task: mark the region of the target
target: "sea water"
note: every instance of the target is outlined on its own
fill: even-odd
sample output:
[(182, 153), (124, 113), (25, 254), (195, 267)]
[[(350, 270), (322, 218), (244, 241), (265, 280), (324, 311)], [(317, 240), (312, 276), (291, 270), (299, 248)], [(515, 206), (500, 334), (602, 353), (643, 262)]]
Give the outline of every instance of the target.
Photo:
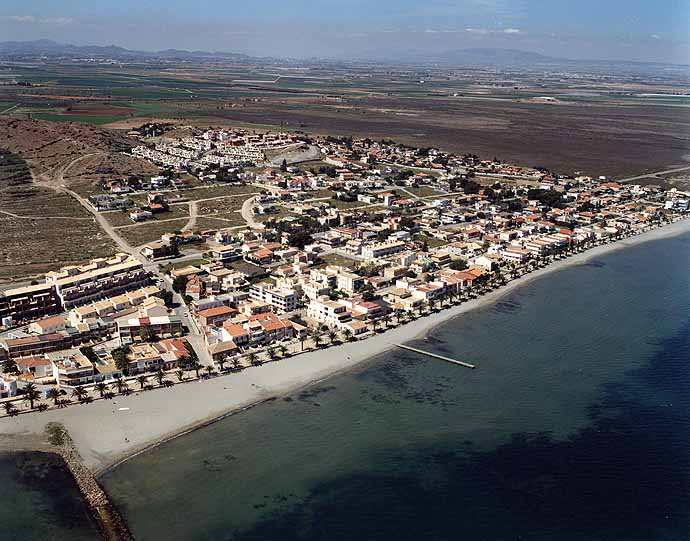
[(630, 247), (548, 275), (506, 295), (498, 302), (445, 323), (412, 346), (477, 364), (475, 371), (405, 351), (392, 351), (373, 358), (359, 369), (204, 428), (135, 458), (107, 474), (101, 481), (139, 540), (457, 540), (688, 540), (690, 531), (690, 234)]

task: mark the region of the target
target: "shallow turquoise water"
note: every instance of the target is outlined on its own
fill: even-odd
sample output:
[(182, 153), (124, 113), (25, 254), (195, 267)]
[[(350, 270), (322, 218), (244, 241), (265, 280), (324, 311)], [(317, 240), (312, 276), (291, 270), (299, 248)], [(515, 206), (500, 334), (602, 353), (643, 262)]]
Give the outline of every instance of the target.
[(478, 364), (475, 372), (399, 350), (378, 357), (357, 371), (337, 377), (318, 387), (250, 410), (143, 454), (109, 473), (102, 481), (138, 539), (300, 539), (443, 539), (686, 540), (690, 529), (690, 283), (690, 234), (630, 248), (545, 277), (507, 296), (502, 301), (442, 325), (428, 338), (412, 345)]

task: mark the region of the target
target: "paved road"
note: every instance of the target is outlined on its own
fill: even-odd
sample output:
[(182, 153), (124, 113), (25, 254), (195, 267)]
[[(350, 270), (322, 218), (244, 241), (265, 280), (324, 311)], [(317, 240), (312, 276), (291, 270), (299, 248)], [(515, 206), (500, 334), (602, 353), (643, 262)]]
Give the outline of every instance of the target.
[(79, 161), (88, 157), (100, 153), (93, 153), (76, 158), (63, 167), (59, 169), (55, 175), (56, 186), (51, 186), (56, 190), (68, 194), (75, 199), (90, 213), (95, 217), (96, 221), (104, 231), (117, 245), (123, 251), (131, 255), (144, 264), (144, 268), (160, 279), (164, 288), (173, 293), (173, 300), (177, 305), (173, 312), (180, 317), (183, 323), (189, 330), (188, 339), (198, 356), (202, 364), (208, 364), (212, 362), (206, 350), (203, 338), (196, 325), (191, 319), (188, 314), (187, 308), (181, 296), (173, 291), (171, 281), (160, 269), (158, 263), (149, 261), (116, 232), (113, 227), (100, 212), (96, 211), (87, 200), (75, 192), (67, 188), (64, 183), (64, 177), (66, 172)]
[(618, 182), (624, 183), (625, 182), (629, 182), (642, 179), (679, 172), (690, 170), (690, 166), (686, 166), (686, 167), (671, 169), (663, 171), (655, 172), (619, 180)]

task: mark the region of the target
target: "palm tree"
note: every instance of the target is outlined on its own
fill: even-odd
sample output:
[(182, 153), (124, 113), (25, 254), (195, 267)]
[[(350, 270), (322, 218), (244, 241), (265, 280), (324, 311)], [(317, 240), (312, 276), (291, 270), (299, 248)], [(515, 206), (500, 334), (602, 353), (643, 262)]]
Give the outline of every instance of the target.
[(163, 370), (159, 368), (159, 369), (154, 375), (154, 377), (157, 381), (159, 386), (162, 385), (163, 381), (165, 377), (165, 372), (163, 372)]
[(34, 410), (34, 405), (36, 401), (40, 400), (41, 394), (39, 390), (35, 386), (33, 383), (28, 383), (24, 388), (24, 392), (25, 400), (29, 402), (30, 406), (30, 409)]
[(121, 378), (123, 377), (116, 377), (115, 380), (112, 385), (114, 386), (118, 393), (123, 393), (124, 390), (128, 389), (128, 384)]
[(247, 358), (250, 364), (253, 365), (257, 364), (259, 362), (258, 357), (256, 353), (252, 351), (247, 356)]
[(353, 335), (352, 331), (348, 328), (347, 327), (342, 331), (343, 335), (343, 336), (346, 341), (350, 341), (351, 340)]
[(281, 344), (278, 348), (282, 357), (283, 357), (287, 356), (288, 352), (288, 348), (283, 344)]
[(373, 318), (370, 321), (373, 331), (376, 332), (379, 322), (377, 319)]
[(17, 411), (13, 402), (4, 402), (2, 405), (4, 409), (6, 414), (10, 416), (13, 416), (17, 414)]
[(180, 369), (177, 369), (175, 373), (176, 376), (180, 382), (184, 379), (184, 371)]
[(320, 334), (316, 332), (314, 332), (312, 336), (312, 339), (314, 343), (317, 349), (322, 341), (322, 338)]
[(78, 401), (83, 402), (86, 398), (88, 396), (87, 392), (84, 388), (80, 387), (75, 387), (71, 394), (72, 397), (77, 399)]
[(299, 337), (301, 345), (301, 351), (304, 351), (304, 343), (307, 337), (307, 334), (303, 332), (304, 333), (301, 333)]
[(396, 309), (394, 313), (394, 315), (398, 324), (399, 324), (404, 314), (403, 310), (399, 309)]
[(203, 368), (206, 370), (207, 374), (209, 377), (213, 375), (215, 372), (215, 370), (213, 366), (212, 365), (208, 365)]
[(191, 359), (189, 355), (182, 355), (178, 360), (177, 362), (178, 368), (183, 369), (188, 367), (191, 362)]
[(235, 370), (239, 370), (241, 367), (241, 361), (239, 357), (235, 357), (237, 358), (232, 359), (231, 363), (232, 363), (234, 371)]
[(327, 336), (331, 345), (334, 343), (337, 337), (337, 333), (333, 330), (329, 330), (327, 334)]
[(105, 393), (108, 389), (108, 387), (105, 383), (101, 382), (99, 382), (95, 385), (95, 389), (99, 392), (100, 398), (103, 398)]
[(216, 361), (220, 367), (220, 371), (222, 372), (225, 371), (225, 365), (228, 361), (228, 358), (226, 357), (222, 357)]
[(203, 365), (197, 360), (192, 360), (192, 361), (188, 367), (195, 371), (197, 380), (199, 377), (199, 371), (202, 369)]
[(270, 360), (272, 361), (276, 359), (278, 354), (277, 353), (276, 349), (272, 347), (271, 347), (267, 349), (267, 352), (266, 352)]
[(385, 314), (382, 318), (383, 323), (388, 327), (390, 326), (391, 319), (392, 319), (390, 315), (389, 314)]
[(56, 405), (57, 407), (60, 396), (60, 392), (56, 387), (52, 387), (54, 388), (51, 388), (47, 391), (46, 396), (48, 399), (53, 400), (55, 406)]
[(136, 378), (136, 379), (140, 386), (140, 388), (142, 391), (144, 387), (148, 380), (148, 377), (144, 375), (141, 375)]

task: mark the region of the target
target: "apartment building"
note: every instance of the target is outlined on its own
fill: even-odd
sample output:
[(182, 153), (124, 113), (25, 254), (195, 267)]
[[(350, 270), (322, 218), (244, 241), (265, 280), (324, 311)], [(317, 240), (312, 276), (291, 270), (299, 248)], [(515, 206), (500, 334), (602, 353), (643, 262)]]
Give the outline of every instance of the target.
[(168, 335), (177, 335), (183, 332), (182, 320), (177, 316), (155, 316), (151, 317), (130, 318), (123, 321), (118, 321), (117, 328), (121, 345), (130, 344), (137, 341), (143, 329), (148, 329), (154, 335), (161, 337)]
[(400, 252), (406, 249), (406, 243), (401, 241), (397, 241), (393, 241), (379, 242), (364, 246), (362, 249), (362, 256), (368, 260), (375, 260), (375, 259)]
[(27, 356), (41, 355), (68, 347), (69, 341), (67, 341), (63, 335), (56, 333), (41, 335), (24, 337), (4, 340), (1, 344), (7, 353), (7, 357), (12, 358)]
[(346, 324), (352, 320), (352, 315), (347, 311), (347, 307), (340, 303), (322, 298), (311, 300), (307, 308), (307, 317), (318, 322), (334, 328), (343, 328)]
[(161, 370), (171, 370), (177, 366), (177, 357), (173, 354), (167, 351), (158, 343), (141, 343), (130, 345), (130, 349), (127, 355), (127, 365), (129, 374), (136, 374)]
[(58, 386), (66, 385), (72, 387), (85, 384), (92, 383), (96, 374), (93, 363), (78, 349), (71, 349), (48, 353), (47, 355), (51, 362), (53, 370), (53, 377), (56, 381)]
[(9, 326), (24, 321), (40, 318), (60, 312), (60, 301), (54, 284), (39, 284), (25, 287), (10, 289), (0, 292), (0, 325)]
[(356, 274), (348, 272), (339, 272), (337, 275), (337, 288), (342, 291), (353, 293), (357, 291), (363, 287), (365, 282), (364, 278)]
[(272, 306), (277, 313), (284, 313), (294, 311), (296, 307), (297, 298), (294, 290), (285, 288), (279, 288), (265, 284), (256, 284), (251, 286), (250, 291), (250, 297), (255, 300), (263, 302)]
[(237, 309), (223, 305), (199, 311), (197, 315), (198, 319), (201, 326), (216, 326), (237, 315)]
[(148, 275), (144, 269), (142, 263), (131, 256), (121, 253), (110, 259), (99, 258), (84, 266), (71, 266), (46, 274), (46, 284), (54, 285), (61, 302), (63, 309), (68, 310), (81, 305), (108, 297), (119, 295), (127, 291), (144, 287), (148, 282)]

